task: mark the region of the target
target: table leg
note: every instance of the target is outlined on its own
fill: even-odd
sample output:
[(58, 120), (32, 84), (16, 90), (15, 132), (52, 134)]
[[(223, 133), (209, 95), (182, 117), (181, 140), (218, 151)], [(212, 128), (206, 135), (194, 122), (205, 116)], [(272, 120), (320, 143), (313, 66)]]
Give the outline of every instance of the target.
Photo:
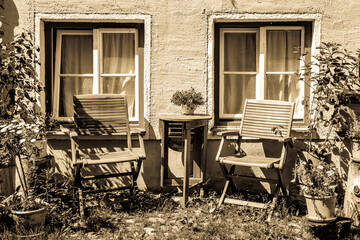
[[(207, 150), (207, 141), (208, 127), (206, 124), (203, 128), (203, 143), (201, 151), (201, 161), (200, 165), (201, 173), (201, 181), (203, 184), (206, 180), (206, 168)], [(204, 190), (203, 185), (200, 190), (200, 197), (202, 198), (204, 195)]]
[(191, 129), (186, 127), (185, 133), (184, 148), (184, 168), (183, 187), (183, 200), (182, 204), (185, 208), (188, 201), (189, 185), (189, 172), (188, 165), (190, 160), (191, 134)]
[(166, 170), (165, 165), (167, 164), (168, 154), (168, 146), (167, 142), (168, 134), (168, 124), (166, 121), (162, 121), (162, 126), (161, 151), (161, 159), (160, 178), (160, 187), (163, 188), (164, 186), (165, 170)]

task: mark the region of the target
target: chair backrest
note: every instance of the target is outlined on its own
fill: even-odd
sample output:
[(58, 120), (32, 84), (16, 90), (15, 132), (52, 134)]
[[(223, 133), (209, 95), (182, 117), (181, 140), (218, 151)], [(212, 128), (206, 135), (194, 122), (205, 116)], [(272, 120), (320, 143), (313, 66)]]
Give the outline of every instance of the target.
[(121, 94), (88, 94), (84, 95), (74, 95), (74, 112), (75, 130), (80, 135), (103, 135), (126, 134), (128, 141), (128, 146), (131, 150), (131, 143), (127, 104), (125, 95)]
[[(295, 103), (291, 102), (271, 100), (259, 100), (247, 99), (245, 103), (243, 115), (241, 124), (240, 128), (240, 132), (241, 136), (276, 140), (282, 138), (289, 137), (291, 129)], [(278, 134), (275, 134), (274, 129), (279, 130)]]

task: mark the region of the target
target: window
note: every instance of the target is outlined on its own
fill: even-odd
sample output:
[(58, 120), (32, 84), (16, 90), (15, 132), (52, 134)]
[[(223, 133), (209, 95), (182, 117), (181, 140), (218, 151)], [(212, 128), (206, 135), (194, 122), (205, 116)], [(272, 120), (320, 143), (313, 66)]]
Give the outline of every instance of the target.
[(138, 33), (137, 29), (123, 28), (124, 29), (106, 28), (95, 28), (91, 30), (56, 30), (55, 63), (53, 97), (53, 114), (61, 119), (66, 119), (73, 116), (73, 95), (80, 94), (117, 93), (125, 93), (127, 97), (130, 121), (139, 121), (139, 67), (138, 42)]
[(217, 106), (218, 121), (231, 121), (240, 119), (245, 99), (266, 99), (292, 101), (296, 103), (294, 119), (303, 119), (305, 114), (305, 110), (302, 102), (305, 98), (306, 90), (305, 82), (299, 80), (296, 74), (301, 72), (303, 61), (300, 61), (305, 48), (305, 26), (296, 26), (293, 24), (288, 24), (284, 26), (269, 26), (264, 23), (257, 24), (247, 24), (247, 26), (235, 27), (230, 24), (221, 24), (217, 26), (218, 32), (218, 54), (218, 81), (215, 85), (218, 107)]

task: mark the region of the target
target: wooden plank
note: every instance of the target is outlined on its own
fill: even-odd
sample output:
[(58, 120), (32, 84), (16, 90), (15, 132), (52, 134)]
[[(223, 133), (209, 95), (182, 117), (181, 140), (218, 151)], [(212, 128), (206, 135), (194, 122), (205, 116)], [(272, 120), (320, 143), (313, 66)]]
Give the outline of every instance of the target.
[(233, 204), (239, 205), (248, 206), (264, 209), (268, 206), (268, 204), (253, 202), (245, 201), (236, 199), (226, 198), (224, 199), (224, 203)]
[[(165, 186), (174, 187), (179, 187), (183, 186), (184, 180), (183, 178), (171, 178), (169, 179), (164, 179), (164, 183), (163, 184), (165, 188)], [(197, 184), (199, 184), (201, 181), (202, 183), (201, 178), (189, 178), (189, 185), (191, 186)]]

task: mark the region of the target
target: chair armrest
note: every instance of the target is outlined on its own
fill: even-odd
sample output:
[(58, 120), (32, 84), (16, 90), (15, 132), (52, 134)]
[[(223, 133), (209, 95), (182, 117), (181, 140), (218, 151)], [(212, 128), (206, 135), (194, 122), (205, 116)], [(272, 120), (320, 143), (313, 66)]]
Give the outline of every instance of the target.
[(145, 146), (144, 144), (143, 135), (145, 135), (145, 131), (141, 131), (139, 132), (138, 133), (139, 141), (140, 151), (141, 149), (141, 154), (139, 156), (140, 159), (145, 160), (146, 158)]
[(290, 137), (286, 137), (288, 138), (281, 138), (277, 140), (280, 142), (284, 142), (284, 143), (288, 142), (292, 142), (292, 138)]
[(220, 132), (216, 135), (222, 136), (226, 136), (224, 137), (229, 136), (237, 136), (239, 135), (239, 131), (222, 131), (224, 132)]
[(132, 135), (133, 134), (138, 134), (142, 136), (144, 136), (146, 134), (146, 130), (143, 128), (131, 128), (130, 134)]
[(78, 148), (78, 138), (77, 140), (78, 135), (75, 131), (67, 130), (65, 130), (64, 133), (69, 136), (71, 143), (71, 157), (73, 165), (77, 164)]

